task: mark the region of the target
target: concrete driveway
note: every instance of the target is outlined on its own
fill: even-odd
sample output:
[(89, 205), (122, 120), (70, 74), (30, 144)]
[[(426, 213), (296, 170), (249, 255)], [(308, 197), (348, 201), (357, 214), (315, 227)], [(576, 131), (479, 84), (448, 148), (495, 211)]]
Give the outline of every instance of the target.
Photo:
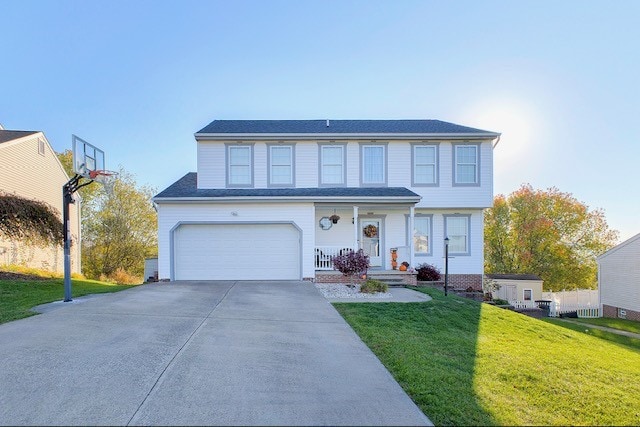
[(174, 282), (148, 285), (79, 302), (53, 304), (57, 309), (29, 318), (0, 325), (0, 424), (204, 425), (425, 425), (430, 423), (377, 359), (333, 308), (309, 282)]

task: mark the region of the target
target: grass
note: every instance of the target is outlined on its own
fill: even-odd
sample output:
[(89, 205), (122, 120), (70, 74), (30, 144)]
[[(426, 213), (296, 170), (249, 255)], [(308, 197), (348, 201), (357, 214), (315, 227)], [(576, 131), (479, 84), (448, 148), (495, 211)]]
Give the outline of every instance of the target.
[(640, 425), (640, 352), (591, 336), (495, 307), (450, 295), (446, 298), (438, 289), (419, 289), (432, 296), (433, 300), (425, 303), (334, 304), (337, 309), (390, 371), (409, 395), (436, 425)]
[[(589, 324), (586, 323), (587, 320), (601, 320), (599, 319), (571, 319), (572, 323), (564, 320), (550, 318), (548, 319), (544, 319), (544, 321), (585, 334), (626, 346), (637, 351), (640, 351), (640, 339), (635, 338), (622, 335), (611, 332), (589, 327)], [(572, 322), (577, 320), (584, 320), (583, 325), (574, 323)], [(594, 324), (596, 322), (588, 322)]]
[[(25, 280), (0, 280), (0, 324), (34, 315), (30, 309), (38, 305), (50, 302), (62, 300), (64, 296), (64, 290), (63, 279), (59, 278), (39, 279), (34, 278)], [(72, 297), (77, 297), (89, 294), (115, 292), (130, 288), (131, 286), (111, 284), (92, 280), (72, 279)]]
[(630, 332), (640, 334), (640, 322), (623, 319), (615, 318), (596, 318), (592, 319), (571, 319), (574, 321), (589, 324), (597, 325)]

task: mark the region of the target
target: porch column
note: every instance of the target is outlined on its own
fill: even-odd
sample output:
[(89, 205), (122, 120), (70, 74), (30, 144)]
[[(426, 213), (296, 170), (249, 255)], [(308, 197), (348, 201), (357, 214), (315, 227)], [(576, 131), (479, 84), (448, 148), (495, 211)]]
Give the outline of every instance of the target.
[(359, 241), (358, 212), (358, 206), (353, 205), (353, 212), (354, 234), (354, 249), (356, 252), (359, 248), (358, 239)]
[(414, 224), (415, 208), (411, 205), (409, 216), (409, 227), (408, 233), (409, 231), (408, 241), (409, 247), (410, 263), (413, 268), (415, 268), (414, 261), (415, 263), (414, 255), (413, 232), (414, 228)]

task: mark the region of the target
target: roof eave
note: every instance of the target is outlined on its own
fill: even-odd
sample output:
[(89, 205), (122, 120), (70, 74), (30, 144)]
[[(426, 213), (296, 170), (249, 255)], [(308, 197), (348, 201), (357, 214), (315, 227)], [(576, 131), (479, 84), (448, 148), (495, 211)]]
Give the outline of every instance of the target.
[(401, 196), (393, 197), (369, 197), (347, 196), (340, 197), (332, 196), (325, 197), (311, 196), (307, 197), (295, 196), (234, 196), (232, 197), (154, 197), (152, 201), (159, 204), (164, 203), (200, 203), (223, 202), (235, 202), (240, 203), (262, 201), (308, 202), (375, 202), (383, 204), (404, 203), (410, 203), (414, 204), (419, 202), (422, 197), (405, 197)]
[(485, 139), (489, 140), (499, 137), (501, 133), (484, 132), (480, 133), (194, 133), (196, 141), (220, 140), (256, 139), (267, 140), (287, 140), (314, 139), (318, 140), (353, 139), (393, 139), (426, 140), (449, 139)]

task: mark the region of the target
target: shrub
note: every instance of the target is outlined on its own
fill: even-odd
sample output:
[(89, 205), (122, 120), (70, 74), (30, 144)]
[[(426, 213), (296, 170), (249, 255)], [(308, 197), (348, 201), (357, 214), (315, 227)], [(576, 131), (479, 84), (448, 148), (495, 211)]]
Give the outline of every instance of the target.
[(365, 283), (361, 285), (360, 293), (364, 293), (387, 292), (388, 288), (387, 284), (375, 279), (368, 279)]
[(417, 276), (417, 281), (437, 281), (441, 280), (441, 274), (438, 268), (429, 264), (425, 263), (420, 265), (416, 268)]
[(493, 302), (497, 305), (509, 305), (508, 301), (501, 299), (493, 299)]
[(140, 277), (132, 274), (121, 268), (118, 268), (115, 272), (105, 278), (103, 274), (100, 278), (100, 280), (121, 285), (130, 285), (143, 283)]
[(336, 256), (332, 257), (332, 261), (334, 269), (339, 271), (350, 278), (353, 283), (354, 276), (366, 273), (369, 266), (369, 256), (365, 254), (361, 249), (356, 252), (352, 251)]

